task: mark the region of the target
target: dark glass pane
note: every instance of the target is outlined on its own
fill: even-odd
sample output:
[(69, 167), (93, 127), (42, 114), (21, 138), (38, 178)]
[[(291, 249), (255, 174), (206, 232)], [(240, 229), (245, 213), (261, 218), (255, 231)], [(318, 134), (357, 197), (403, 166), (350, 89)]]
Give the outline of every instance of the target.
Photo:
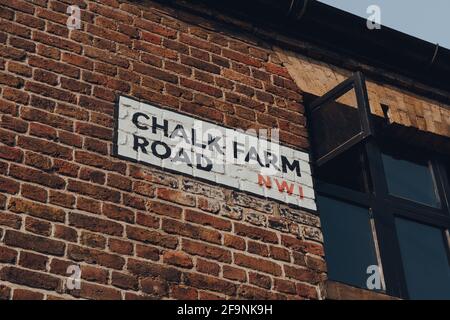
[[(345, 95), (337, 100), (330, 100), (317, 107), (311, 112), (310, 119), (312, 131), (311, 137), (314, 148), (316, 159), (321, 158), (362, 132), (362, 127), (359, 112), (356, 106), (356, 96), (353, 88)], [(349, 105), (355, 105), (351, 108)]]
[(366, 282), (370, 274), (367, 274), (367, 268), (371, 265), (378, 265), (376, 256), (373, 237), (368, 209), (356, 206), (332, 199), (327, 197), (319, 196), (318, 199), (319, 210), (324, 238), (325, 256), (328, 268), (328, 275), (330, 279), (363, 288), (367, 288)]
[(390, 194), (398, 197), (407, 199), (434, 207), (440, 207), (440, 204), (432, 171), (428, 161), (404, 159), (391, 154), (383, 153), (382, 155), (383, 163), (389, 191)]
[(396, 218), (397, 235), (398, 235), (408, 291), (411, 299), (450, 299), (450, 267), (442, 230), (426, 225), (421, 224), (400, 218)]
[(371, 190), (371, 181), (369, 171), (367, 168), (367, 161), (362, 147), (357, 146), (348, 150), (319, 167), (315, 168), (314, 174), (316, 179), (327, 183), (332, 184), (362, 192), (367, 192)]

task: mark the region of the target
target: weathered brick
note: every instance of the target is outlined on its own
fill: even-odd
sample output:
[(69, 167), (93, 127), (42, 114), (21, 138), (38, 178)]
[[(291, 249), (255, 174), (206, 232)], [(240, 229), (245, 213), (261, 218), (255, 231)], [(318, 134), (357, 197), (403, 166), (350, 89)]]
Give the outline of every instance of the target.
[(186, 284), (200, 289), (204, 289), (213, 291), (218, 292), (232, 296), (236, 293), (237, 289), (236, 285), (230, 282), (220, 279), (209, 276), (198, 274), (191, 273), (185, 275), (185, 280)]
[(253, 239), (271, 243), (278, 243), (278, 238), (276, 234), (276, 233), (258, 227), (250, 226), (238, 223), (235, 223), (235, 233), (238, 235), (245, 236)]
[(39, 252), (41, 253), (61, 256), (64, 254), (65, 246), (63, 242), (53, 240), (48, 238), (26, 234), (17, 231), (11, 230), (6, 230), (4, 240), (5, 244), (12, 246)]
[(123, 226), (118, 223), (108, 220), (86, 215), (80, 214), (72, 211), (69, 215), (69, 224), (74, 227), (81, 228), (95, 232), (118, 236), (121, 236), (123, 232)]
[(177, 247), (178, 243), (178, 239), (174, 236), (164, 235), (156, 231), (146, 229), (132, 226), (127, 226), (126, 229), (127, 235), (129, 238), (134, 240), (161, 246), (173, 249)]
[(184, 236), (189, 237), (193, 239), (197, 239), (206, 241), (212, 243), (221, 244), (221, 235), (218, 231), (197, 226), (169, 219), (162, 219), (162, 228), (165, 232)]
[(42, 204), (33, 202), (18, 198), (11, 198), (8, 205), (8, 209), (13, 212), (27, 214), (39, 218), (45, 219), (51, 221), (64, 222), (65, 218), (65, 211), (61, 209), (54, 208), (47, 205)]
[(104, 201), (119, 202), (120, 200), (120, 193), (116, 191), (106, 188), (100, 186), (96, 186), (91, 184), (78, 181), (74, 180), (69, 180), (68, 187), (67, 185), (67, 190), (74, 192), (79, 193), (83, 195), (90, 196), (96, 199)]
[(25, 222), (25, 229), (33, 233), (45, 236), (50, 236), (52, 227), (50, 223), (48, 222), (32, 218), (33, 217), (26, 217)]
[(211, 215), (201, 213), (201, 212), (190, 210), (186, 210), (185, 213), (185, 219), (188, 221), (203, 225), (210, 226), (216, 229), (227, 231), (230, 231), (232, 226), (230, 221), (223, 219), (211, 216)]
[(90, 264), (98, 264), (102, 266), (119, 270), (125, 265), (125, 259), (121, 256), (108, 253), (100, 250), (78, 246), (69, 243), (67, 253), (68, 257), (76, 261), (83, 261)]
[(41, 255), (23, 251), (20, 254), (19, 261), (19, 265), (25, 268), (30, 269), (45, 271), (48, 260), (48, 257)]
[(162, 199), (168, 201), (183, 205), (190, 206), (195, 206), (195, 199), (192, 195), (185, 194), (179, 191), (167, 189), (165, 188), (158, 188), (157, 191), (157, 196)]
[(191, 257), (184, 253), (179, 251), (166, 251), (163, 255), (163, 262), (166, 263), (180, 267), (189, 269), (193, 267), (193, 262)]
[(130, 258), (127, 264), (127, 269), (133, 274), (144, 277), (159, 277), (168, 281), (173, 282), (179, 282), (181, 278), (181, 272), (175, 268), (169, 267), (162, 265), (139, 260)]
[(52, 290), (57, 291), (61, 286), (61, 280), (53, 276), (46, 274), (27, 270), (14, 267), (4, 267), (0, 272), (0, 277), (2, 280), (12, 282), (17, 284), (24, 285), (36, 288), (39, 288), (47, 290)]
[(191, 241), (192, 240), (183, 239), (182, 246), (183, 251), (193, 255), (196, 255), (211, 259), (216, 260), (223, 262), (230, 263), (231, 261), (231, 251), (227, 250), (220, 247), (212, 246), (204, 243)]
[(249, 268), (278, 276), (282, 274), (281, 266), (271, 261), (259, 258), (254, 257), (239, 253), (234, 253), (234, 260), (235, 264), (241, 266)]

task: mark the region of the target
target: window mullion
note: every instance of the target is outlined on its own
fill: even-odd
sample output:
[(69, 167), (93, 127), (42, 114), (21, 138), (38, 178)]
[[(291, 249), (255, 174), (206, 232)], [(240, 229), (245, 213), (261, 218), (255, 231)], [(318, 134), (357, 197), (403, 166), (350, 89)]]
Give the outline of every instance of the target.
[(372, 139), (366, 143), (366, 151), (368, 159), (369, 169), (372, 177), (373, 191), (375, 195), (374, 200), (371, 204), (371, 207), (377, 234), (378, 245), (382, 262), (384, 278), (386, 283), (386, 290), (389, 295), (396, 296), (406, 299), (408, 295), (405, 281), (405, 277), (401, 259), (400, 250), (396, 234), (394, 215), (386, 200), (388, 195), (387, 184), (384, 175), (380, 149)]

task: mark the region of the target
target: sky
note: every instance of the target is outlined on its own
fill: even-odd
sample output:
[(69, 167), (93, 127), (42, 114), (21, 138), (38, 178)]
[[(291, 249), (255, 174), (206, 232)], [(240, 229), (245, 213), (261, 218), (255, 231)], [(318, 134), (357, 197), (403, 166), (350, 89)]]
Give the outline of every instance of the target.
[(434, 43), (438, 43), (442, 46), (450, 49), (450, 0), (319, 0), (319, 1), (362, 17), (367, 18), (370, 14), (366, 13), (367, 8), (371, 5), (376, 5), (380, 7), (381, 11), (381, 24), (424, 40)]

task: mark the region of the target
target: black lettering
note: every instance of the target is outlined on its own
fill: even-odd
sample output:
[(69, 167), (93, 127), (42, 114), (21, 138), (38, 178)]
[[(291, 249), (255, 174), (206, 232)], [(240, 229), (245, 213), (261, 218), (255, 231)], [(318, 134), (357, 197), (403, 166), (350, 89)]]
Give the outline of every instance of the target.
[(222, 138), (220, 137), (213, 137), (212, 135), (208, 134), (208, 146), (210, 151), (214, 151), (211, 149), (215, 148), (217, 151), (219, 153), (223, 155), (224, 153), (220, 146), (218, 145), (218, 141)]
[(241, 146), (245, 146), (245, 145), (236, 141), (233, 141), (233, 150), (234, 158), (237, 159), (238, 157), (238, 153), (243, 153), (243, 150), (242, 149), (238, 149), (238, 145)]
[[(196, 154), (196, 158), (197, 166), (196, 164), (197, 169), (203, 170), (204, 171), (208, 171), (208, 172), (212, 170), (212, 161), (208, 158), (204, 156), (201, 154)], [(202, 166), (202, 160), (203, 158), (206, 162), (206, 166)]]
[(248, 152), (245, 158), (245, 161), (248, 162), (251, 160), (256, 160), (262, 168), (264, 165), (261, 161), (258, 153), (255, 147), (251, 147)]
[(149, 144), (149, 142), (144, 138), (133, 134), (134, 140), (133, 146), (133, 150), (137, 151), (138, 152), (139, 147), (143, 153), (147, 154), (147, 152), (146, 148)]
[[(160, 141), (154, 141), (151, 146), (152, 153), (157, 157), (164, 160), (165, 159), (169, 158), (171, 154), (171, 150), (169, 146), (165, 143)], [(162, 154), (159, 154), (156, 148), (157, 148), (158, 145), (162, 146), (165, 150), (166, 151)]]
[(198, 144), (197, 142), (197, 138), (196, 131), (193, 127), (191, 130), (192, 136), (192, 144), (193, 146), (202, 147), (200, 148), (205, 149), (206, 147), (206, 145), (202, 144)]
[(139, 117), (142, 117), (148, 120), (149, 118), (149, 116), (145, 114), (140, 112), (137, 112), (133, 115), (132, 120), (133, 124), (139, 129), (144, 130), (148, 130), (148, 128), (147, 126), (143, 126), (139, 124)]
[(181, 137), (187, 142), (185, 143), (190, 143), (189, 139), (188, 138), (187, 134), (184, 128), (181, 124), (178, 124), (173, 131), (170, 136), (171, 140), (172, 139), (175, 137)]
[(180, 148), (179, 152), (176, 153), (172, 161), (172, 162), (176, 163), (177, 162), (183, 162), (187, 164), (188, 166), (192, 166), (191, 160), (190, 159), (188, 155), (183, 148)]
[(152, 133), (155, 134), (157, 129), (160, 129), (164, 131), (164, 136), (167, 137), (168, 137), (168, 122), (165, 118), (163, 121), (163, 125), (158, 124), (157, 121), (158, 120), (157, 118), (153, 116), (152, 119)]
[(301, 175), (300, 170), (300, 164), (298, 160), (293, 160), (293, 162), (291, 164), (289, 161), (285, 156), (281, 156), (282, 167), (282, 171), (285, 173), (287, 173), (287, 169), (289, 169), (291, 171), (295, 171), (298, 177), (302, 176)]

